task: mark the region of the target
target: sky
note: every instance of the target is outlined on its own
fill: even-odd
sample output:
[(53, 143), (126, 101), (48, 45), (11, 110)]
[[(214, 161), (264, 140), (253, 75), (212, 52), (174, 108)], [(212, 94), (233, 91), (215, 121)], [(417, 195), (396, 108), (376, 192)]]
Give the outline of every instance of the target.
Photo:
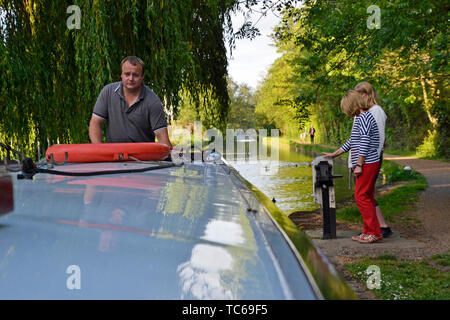
[[(274, 27), (278, 24), (280, 18), (276, 16), (270, 11), (257, 22), (256, 26), (260, 31), (261, 35), (252, 40), (246, 39), (240, 40), (236, 40), (236, 48), (233, 50), (231, 59), (228, 51), (227, 55), (228, 59), (228, 73), (235, 82), (239, 84), (245, 83), (254, 89), (256, 89), (258, 82), (261, 82), (270, 66), (277, 58), (281, 56), (273, 45), (273, 40), (269, 37), (272, 32)], [(235, 30), (242, 25), (243, 19), (242, 14), (233, 16), (232, 20)], [(260, 15), (256, 13), (252, 18), (253, 23), (256, 23)]]

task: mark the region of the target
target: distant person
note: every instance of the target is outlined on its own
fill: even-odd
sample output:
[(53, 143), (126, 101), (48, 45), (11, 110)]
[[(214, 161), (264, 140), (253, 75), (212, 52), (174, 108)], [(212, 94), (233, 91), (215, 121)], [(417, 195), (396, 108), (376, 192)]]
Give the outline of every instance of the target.
[(304, 143), (306, 139), (307, 135), (307, 131), (305, 127), (304, 133), (303, 131), (300, 135), (301, 142), (302, 142)]
[[(365, 99), (368, 106), (370, 108), (369, 111), (374, 117), (377, 123), (380, 139), (378, 150), (380, 157), (380, 169), (382, 163), (383, 157), (383, 153), (385, 142), (385, 125), (387, 117), (386, 114), (380, 105), (378, 105), (376, 91), (372, 85), (368, 82), (364, 81), (356, 85), (354, 89)], [(377, 217), (379, 221), (382, 233), (384, 238), (390, 237), (393, 233), (389, 226), (387, 224), (385, 220), (381, 210), (377, 202), (375, 200)], [(378, 177), (379, 171), (374, 182), (375, 184)]]
[(106, 121), (106, 141), (111, 143), (132, 142), (154, 142), (156, 137), (159, 143), (165, 144), (172, 148), (168, 133), (166, 118), (161, 101), (153, 91), (143, 84), (145, 67), (144, 63), (140, 58), (133, 56), (129, 56), (122, 60), (121, 65), (121, 81), (106, 85), (101, 91), (94, 108), (89, 127), (89, 136), (92, 143), (102, 143), (102, 124)]
[(363, 219), (363, 230), (361, 234), (352, 237), (352, 240), (362, 243), (374, 243), (383, 239), (383, 237), (378, 219), (376, 214), (374, 194), (375, 192), (375, 185), (374, 181), (379, 171), (381, 162), (378, 151), (380, 138), (377, 123), (373, 115), (368, 111), (369, 107), (365, 99), (356, 90), (350, 90), (344, 96), (341, 101), (341, 110), (350, 117), (355, 117), (350, 137), (344, 145), (333, 153), (323, 153), (325, 157), (333, 158), (351, 150), (351, 158), (355, 180), (355, 200)]
[(314, 136), (316, 131), (314, 127), (312, 125), (309, 130), (309, 132), (311, 143), (312, 145), (314, 142)]

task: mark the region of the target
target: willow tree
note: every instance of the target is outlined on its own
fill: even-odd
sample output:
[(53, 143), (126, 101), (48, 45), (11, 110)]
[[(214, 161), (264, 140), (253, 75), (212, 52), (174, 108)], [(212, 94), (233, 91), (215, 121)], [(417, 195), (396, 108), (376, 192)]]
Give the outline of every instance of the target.
[[(177, 114), (181, 90), (187, 91), (198, 108), (214, 102), (217, 122), (223, 126), (228, 113), (227, 63), (224, 37), (231, 25), (230, 12), (238, 6), (237, 1), (224, 1), (218, 0), (194, 1), (159, 0), (155, 1), (117, 0), (108, 1), (104, 0), (49, 1), (43, 0), (0, 0), (0, 139), (28, 153), (36, 149), (39, 141), (43, 151), (50, 143), (77, 143), (88, 142), (88, 124), (95, 101), (102, 87), (110, 82), (120, 80), (120, 61), (127, 55), (137, 55), (146, 62), (145, 84), (152, 88), (162, 100), (170, 119)], [(67, 10), (70, 5), (77, 5), (81, 11), (80, 28), (68, 29), (68, 21), (74, 13)]]

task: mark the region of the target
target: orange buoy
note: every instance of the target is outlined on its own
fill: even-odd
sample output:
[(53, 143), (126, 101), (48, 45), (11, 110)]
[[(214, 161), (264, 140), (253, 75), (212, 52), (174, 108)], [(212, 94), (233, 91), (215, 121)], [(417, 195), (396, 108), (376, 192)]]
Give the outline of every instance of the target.
[(133, 161), (132, 160), (131, 156), (142, 161), (149, 161), (162, 160), (167, 158), (170, 152), (170, 148), (166, 144), (151, 142), (145, 142), (143, 143), (110, 143), (88, 144), (58, 144), (49, 147), (46, 152), (46, 160), (58, 163), (65, 162), (63, 161), (74, 163), (95, 162)]

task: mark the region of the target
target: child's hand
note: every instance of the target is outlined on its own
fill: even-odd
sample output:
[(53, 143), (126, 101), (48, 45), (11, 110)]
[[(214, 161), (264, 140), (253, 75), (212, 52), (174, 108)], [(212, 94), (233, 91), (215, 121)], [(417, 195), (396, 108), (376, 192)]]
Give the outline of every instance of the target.
[(362, 173), (362, 167), (358, 166), (356, 166), (354, 170), (354, 175), (357, 177), (361, 175)]

